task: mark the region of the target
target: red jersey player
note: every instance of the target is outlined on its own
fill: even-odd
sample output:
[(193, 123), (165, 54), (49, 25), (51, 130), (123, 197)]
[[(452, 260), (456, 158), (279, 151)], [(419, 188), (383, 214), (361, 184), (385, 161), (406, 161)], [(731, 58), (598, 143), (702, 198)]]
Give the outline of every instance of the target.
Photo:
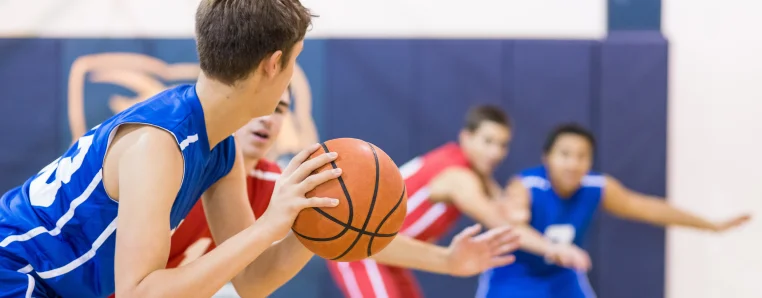
[[(459, 276), (471, 276), (490, 268), (507, 264), (513, 261), (513, 256), (506, 254), (516, 249), (518, 243), (516, 235), (508, 228), (493, 229), (478, 235), (480, 229), (477, 225), (466, 229), (455, 237), (450, 247), (442, 247), (416, 240), (411, 237), (399, 236), (384, 250), (373, 257), (378, 262), (417, 269), (431, 272)], [(285, 93), (273, 115), (253, 119), (245, 126), (236, 132), (236, 137), (244, 156), (244, 164), (249, 170), (247, 180), (249, 200), (256, 217), (262, 215), (267, 207), (276, 181), (280, 174), (280, 169), (275, 163), (261, 158), (272, 145), (280, 130), (284, 115), (290, 104), (290, 97)], [(201, 256), (215, 247), (206, 221), (202, 204), (198, 203), (176, 230), (172, 236), (170, 253), (167, 268), (181, 266)]]
[[(467, 114), (465, 126), (460, 133), (458, 143), (448, 143), (408, 162), (400, 168), (409, 193), (407, 214), (401, 234), (423, 241), (434, 241), (447, 232), (460, 216), (461, 212), (490, 228), (508, 226), (509, 222), (508, 214), (504, 214), (500, 205), (491, 199), (499, 196), (501, 189), (492, 177), (493, 170), (507, 156), (508, 146), (511, 136), (510, 121), (501, 109), (493, 106), (478, 106), (472, 108)], [(347, 297), (356, 298), (388, 297), (393, 298), (414, 298), (422, 296), (411, 272), (405, 269), (378, 264), (371, 259), (357, 262), (343, 263), (329, 261), (328, 265), (334, 279)]]

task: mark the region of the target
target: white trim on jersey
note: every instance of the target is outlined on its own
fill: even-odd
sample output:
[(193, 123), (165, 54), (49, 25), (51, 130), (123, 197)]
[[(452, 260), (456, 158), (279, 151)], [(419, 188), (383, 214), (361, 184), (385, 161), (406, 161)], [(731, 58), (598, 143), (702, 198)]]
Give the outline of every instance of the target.
[(112, 221), (93, 243), (91, 249), (89, 250), (78, 258), (61, 267), (46, 271), (41, 272), (37, 271), (38, 276), (44, 279), (50, 279), (67, 273), (82, 265), (96, 255), (96, 252), (100, 247), (115, 231), (117, 227), (117, 217)]
[(605, 185), (606, 179), (604, 176), (600, 175), (585, 175), (587, 176), (583, 177), (582, 182), (581, 181), (582, 186), (591, 187), (596, 187), (603, 188)]
[(586, 274), (581, 272), (577, 271), (577, 279), (581, 289), (586, 298), (595, 298), (597, 297), (592, 287), (589, 282), (589, 280)]
[(27, 298), (31, 298), (34, 291), (35, 285), (35, 281), (33, 277), (31, 275), (27, 274), (28, 280), (28, 287), (25, 296)]
[(494, 269), (489, 269), (481, 274), (479, 277), (477, 290), (475, 296), (475, 298), (486, 298), (487, 295), (489, 290), (490, 282), (493, 272)]
[(26, 265), (26, 266), (18, 270), (17, 271), (17, 272), (25, 274), (29, 273), (33, 271), (33, 267), (30, 265)]
[(102, 170), (97, 172), (93, 179), (81, 195), (72, 201), (69, 208), (58, 220), (54, 229), (48, 231), (45, 227), (41, 226), (34, 228), (23, 234), (19, 235), (11, 235), (0, 241), (0, 247), (6, 247), (14, 242), (21, 242), (29, 240), (41, 234), (46, 233), (56, 237), (61, 231), (62, 227), (68, 223), (74, 216), (76, 208), (87, 200), (95, 189), (100, 183), (102, 179)]
[(406, 228), (402, 233), (410, 237), (416, 237), (428, 228), (446, 212), (447, 208), (446, 203), (436, 203), (430, 208), (411, 225)]
[(262, 180), (267, 181), (275, 181), (279, 178), (281, 174), (276, 172), (267, 172), (257, 169), (255, 169), (250, 172), (249, 176)]
[(179, 143), (179, 146), (182, 152), (188, 145), (189, 145), (199, 140), (198, 135), (199, 134), (194, 134), (186, 137), (186, 139), (185, 139)]
[(413, 195), (408, 198), (407, 203), (407, 215), (411, 214), (414, 211), (424, 202), (429, 198), (430, 194), (429, 188), (426, 186), (424, 186), (413, 194)]
[(362, 297), (362, 293), (359, 286), (357, 279), (353, 272), (352, 268), (351, 268), (349, 263), (345, 262), (337, 262), (336, 264), (342, 278), (349, 294), (350, 298)]
[(388, 298), (388, 295), (385, 284), (377, 264), (375, 261), (365, 259), (361, 261), (365, 267), (367, 272), (370, 283), (373, 290), (376, 298)]
[[(536, 176), (525, 176), (521, 178), (521, 182), (525, 188), (529, 189), (534, 188), (542, 190), (549, 190), (552, 186), (549, 180), (542, 177)], [(604, 176), (600, 175), (587, 175), (582, 178), (581, 183), (581, 187), (593, 187), (604, 188), (606, 180)]]

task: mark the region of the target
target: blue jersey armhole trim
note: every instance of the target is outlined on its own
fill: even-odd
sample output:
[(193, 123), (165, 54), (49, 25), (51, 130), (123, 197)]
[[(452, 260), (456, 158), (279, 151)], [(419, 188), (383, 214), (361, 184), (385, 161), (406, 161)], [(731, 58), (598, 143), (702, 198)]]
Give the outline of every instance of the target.
[[(175, 139), (175, 143), (183, 160), (182, 167), (183, 165), (183, 171), (181, 179), (181, 187), (184, 182), (185, 174), (185, 157), (183, 154), (183, 150), (180, 146), (178, 139), (174, 132), (168, 129), (154, 124), (143, 122), (137, 122), (125, 121), (127, 122), (122, 122), (115, 125), (108, 130), (108, 139), (104, 149), (100, 170), (105, 173), (105, 161), (106, 157), (114, 136), (117, 131), (117, 129), (126, 124), (141, 125), (149, 126), (163, 130), (169, 133)], [(103, 182), (104, 192), (109, 199), (113, 202), (118, 204), (120, 201), (113, 199), (105, 188), (105, 183)], [(187, 116), (180, 122), (181, 123), (187, 119)], [(175, 128), (180, 125), (179, 124), (175, 126)]]

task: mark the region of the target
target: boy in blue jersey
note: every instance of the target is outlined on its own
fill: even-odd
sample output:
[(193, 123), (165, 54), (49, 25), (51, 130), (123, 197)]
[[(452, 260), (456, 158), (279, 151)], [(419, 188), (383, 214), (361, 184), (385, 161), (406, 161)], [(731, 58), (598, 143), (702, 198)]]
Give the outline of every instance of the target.
[[(118, 297), (209, 297), (231, 279), (241, 297), (264, 297), (293, 276), (313, 256), (288, 232), (296, 216), (302, 208), (336, 206), (338, 201), (330, 198), (305, 198), (305, 193), (320, 184), (341, 175), (339, 169), (312, 175), (313, 171), (337, 157), (333, 152), (305, 161), (319, 146), (315, 144), (296, 155), (276, 184), (267, 210), (256, 223), (247, 199), (245, 177), (240, 151), (236, 149), (232, 133), (253, 118), (273, 113), (291, 77), (312, 15), (296, 0), (202, 0), (196, 14), (197, 47), (202, 73), (195, 84), (178, 86), (163, 92), (114, 116), (87, 132), (62, 155), (22, 185), (7, 192), (0, 199), (0, 297), (103, 297), (115, 292)], [(220, 245), (213, 251), (182, 267), (165, 270), (170, 245), (170, 235), (201, 196), (213, 237)]]
[(512, 219), (521, 238), (522, 251), (516, 252), (516, 263), (488, 271), (482, 275), (477, 297), (556, 298), (571, 298), (596, 297), (584, 273), (592, 266), (588, 254), (580, 248), (593, 216), (599, 205), (605, 210), (619, 217), (665, 226), (674, 225), (719, 232), (738, 226), (749, 220), (749, 215), (739, 216), (723, 222), (713, 222), (672, 207), (663, 199), (641, 194), (626, 188), (613, 177), (591, 171), (595, 141), (592, 133), (577, 125), (570, 124), (560, 126), (549, 135), (544, 147), (543, 166), (527, 169), (510, 181), (506, 191), (506, 211)]

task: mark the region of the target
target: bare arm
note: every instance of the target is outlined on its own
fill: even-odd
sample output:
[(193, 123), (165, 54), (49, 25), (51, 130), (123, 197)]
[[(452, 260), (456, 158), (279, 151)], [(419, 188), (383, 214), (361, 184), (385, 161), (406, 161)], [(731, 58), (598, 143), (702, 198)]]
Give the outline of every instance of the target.
[(519, 178), (514, 178), (509, 183), (506, 190), (506, 199), (504, 207), (509, 215), (521, 240), (521, 248), (526, 251), (544, 257), (548, 260), (561, 266), (573, 268), (580, 270), (587, 270), (591, 267), (591, 262), (587, 253), (572, 244), (554, 244), (549, 241), (538, 231), (530, 225), (531, 215), (531, 196), (529, 190), (524, 186)]
[[(234, 170), (208, 190), (204, 200), (206, 213), (215, 242), (224, 245), (234, 239), (235, 234), (251, 225), (274, 220), (279, 222), (279, 226), (287, 228), (274, 240), (284, 239), (270, 246), (255, 260), (249, 261), (244, 269), (232, 281), (239, 295), (243, 297), (265, 297), (289, 280), (309, 261), (313, 254), (303, 246), (289, 230), (296, 215), (302, 209), (290, 210), (294, 207), (284, 206), (293, 216), (284, 215), (283, 204), (289, 200), (309, 201), (303, 198), (304, 194), (325, 181), (336, 178), (339, 174), (328, 171), (310, 175), (314, 170), (334, 159), (326, 154), (303, 163), (317, 147), (315, 145), (299, 153), (284, 171), (276, 186), (269, 206), (265, 214), (256, 223), (247, 196), (242, 158), (238, 158)], [(333, 207), (329, 199), (310, 199), (317, 201), (315, 207)]]
[(496, 229), (477, 235), (480, 229), (480, 225), (474, 225), (464, 230), (454, 237), (450, 247), (443, 247), (421, 241), (402, 235), (398, 236), (383, 250), (371, 258), (383, 264), (457, 276), (472, 276), (490, 268), (502, 266), (512, 263), (515, 257), (506, 254), (518, 248), (518, 237), (508, 226)]
[(606, 177), (606, 183), (604, 193), (603, 207), (609, 212), (623, 218), (640, 221), (662, 226), (675, 225), (713, 231), (722, 231), (739, 225), (744, 223), (749, 219), (749, 215), (743, 215), (724, 222), (714, 222), (679, 209), (668, 204), (665, 199), (635, 192), (626, 188), (618, 181), (611, 177)]
[(115, 266), (116, 276), (116, 296), (123, 297), (211, 296), (238, 272), (255, 258), (275, 240), (274, 235), (262, 226), (253, 226), (188, 265), (179, 268), (165, 269), (170, 243), (169, 216), (172, 204), (180, 188), (183, 169), (181, 154), (173, 137), (164, 131), (150, 127), (140, 127), (115, 141), (111, 150), (116, 155), (108, 157), (118, 159), (119, 203)]
[(531, 210), (530, 206), (531, 200), (529, 191), (523, 185), (519, 178), (512, 178), (506, 188), (506, 197), (503, 210), (508, 214), (511, 222), (515, 227), (521, 238), (521, 248), (534, 254), (544, 256), (550, 252), (551, 243), (544, 238), (539, 232), (529, 225), (531, 217)]
[(509, 221), (506, 215), (501, 212), (500, 208), (496, 208), (497, 203), (491, 199), (486, 192), (480, 179), (475, 173), (469, 170), (460, 168), (451, 168), (438, 175), (429, 185), (432, 196), (438, 196), (445, 197), (453, 203), (462, 212), (476, 221), (483, 224), (489, 228), (494, 228), (508, 225)]

